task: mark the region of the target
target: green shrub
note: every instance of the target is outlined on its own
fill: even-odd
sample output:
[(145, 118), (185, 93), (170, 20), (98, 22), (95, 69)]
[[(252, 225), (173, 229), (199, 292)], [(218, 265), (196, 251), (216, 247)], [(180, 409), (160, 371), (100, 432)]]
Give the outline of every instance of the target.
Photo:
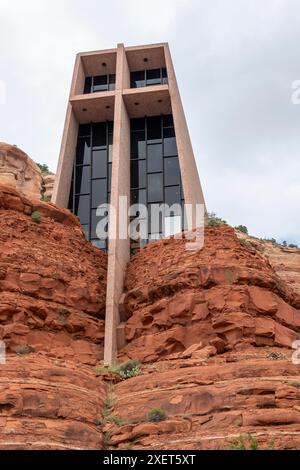
[(227, 222), (221, 218), (217, 217), (217, 215), (213, 212), (207, 214), (207, 226), (210, 227), (214, 227), (223, 224), (227, 224)]
[(107, 431), (103, 433), (103, 446), (104, 450), (107, 450), (110, 444), (111, 436), (112, 438), (112, 433), (108, 431)]
[(250, 433), (248, 435), (248, 439), (250, 450), (259, 450), (259, 444), (256, 438)]
[(239, 436), (239, 437), (233, 440), (231, 446), (230, 445), (230, 450), (246, 450), (245, 441), (244, 443), (244, 438), (243, 436)]
[(46, 175), (50, 175), (54, 174), (49, 170), (49, 168), (47, 164), (43, 164), (37, 163), (37, 165), (40, 169), (42, 173), (42, 174)]
[(257, 440), (251, 433), (248, 433), (246, 437), (241, 435), (237, 438), (233, 440), (231, 445), (230, 448), (232, 450), (260, 450), (258, 441)]
[(49, 202), (50, 201), (50, 197), (45, 195), (46, 194), (43, 194), (40, 199), (41, 201), (45, 202)]
[(115, 374), (117, 375), (124, 380), (128, 379), (129, 378), (137, 376), (141, 374), (141, 369), (140, 362), (136, 360), (130, 360), (120, 365), (112, 366), (100, 366), (96, 367), (95, 371), (97, 376), (107, 373)]
[(58, 321), (61, 323), (65, 323), (65, 322), (70, 314), (69, 310), (63, 307), (61, 307), (57, 309), (59, 315), (58, 317)]
[(35, 351), (34, 350), (32, 347), (31, 347), (27, 345), (23, 345), (25, 346), (18, 346), (15, 351), (17, 353), (15, 354), (22, 355), (28, 354)]
[(161, 408), (157, 407), (158, 408), (153, 408), (148, 414), (148, 420), (152, 422), (158, 422), (163, 421), (167, 419), (167, 415), (165, 411)]
[(118, 426), (122, 426), (127, 423), (119, 417), (111, 414), (111, 415), (106, 416), (105, 421), (106, 422), (114, 424)]
[(120, 376), (124, 380), (141, 374), (140, 362), (136, 360), (130, 360), (125, 363), (118, 366), (117, 371), (117, 372)]
[(243, 225), (240, 225), (234, 228), (239, 231), (248, 235), (248, 229), (247, 227)]
[(36, 211), (34, 211), (31, 215), (32, 220), (36, 223), (40, 224), (42, 220), (42, 216), (41, 216), (40, 212)]

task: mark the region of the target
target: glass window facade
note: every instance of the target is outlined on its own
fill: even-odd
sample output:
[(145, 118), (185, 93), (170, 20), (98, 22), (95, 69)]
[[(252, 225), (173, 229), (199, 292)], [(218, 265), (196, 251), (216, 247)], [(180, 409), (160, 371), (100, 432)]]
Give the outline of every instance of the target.
[(116, 79), (115, 74), (106, 74), (108, 75), (94, 76), (85, 77), (84, 94), (86, 94), (105, 91), (111, 91), (115, 90), (115, 83)]
[[(161, 214), (161, 220), (157, 221), (157, 226), (151, 227), (151, 207), (165, 203), (171, 206), (176, 203), (183, 207), (184, 201), (174, 127), (172, 115), (159, 116), (140, 118), (131, 120), (131, 204), (145, 204), (148, 210), (148, 239), (153, 240), (167, 236), (173, 233), (178, 233), (178, 227), (184, 228), (181, 214)], [(131, 248), (132, 254), (147, 243), (147, 239), (140, 239), (139, 241), (131, 240)]]
[(167, 72), (166, 68), (160, 68), (156, 69), (145, 70), (132, 72), (131, 73), (131, 88), (136, 88), (157, 85), (162, 85), (168, 83)]
[(96, 215), (96, 210), (99, 205), (110, 202), (110, 196), (112, 161), (113, 122), (106, 122), (104, 123), (96, 123), (79, 126), (77, 143), (69, 201), (69, 209), (80, 218), (81, 223), (86, 234), (86, 238), (99, 248), (107, 251), (107, 240), (99, 240), (96, 233), (96, 225), (102, 218)]

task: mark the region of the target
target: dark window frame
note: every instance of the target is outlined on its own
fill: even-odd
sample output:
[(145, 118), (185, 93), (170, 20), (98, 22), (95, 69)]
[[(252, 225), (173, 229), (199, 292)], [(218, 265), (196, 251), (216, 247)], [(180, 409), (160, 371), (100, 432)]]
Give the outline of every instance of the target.
[[(148, 187), (135, 187), (134, 188), (130, 182), (131, 196), (131, 201), (138, 195), (140, 191), (146, 192), (146, 205), (149, 212), (149, 207), (153, 204), (163, 204), (165, 201), (165, 192), (166, 188), (179, 188), (180, 194), (180, 201), (183, 209), (184, 205), (183, 189), (180, 171), (180, 165), (177, 146), (176, 144), (176, 154), (170, 156), (169, 154), (165, 155), (164, 142), (164, 129), (174, 129), (175, 138), (176, 140), (176, 136), (173, 119), (172, 115), (160, 115), (161, 131), (161, 139), (152, 140), (148, 141), (148, 131), (147, 129), (148, 121), (147, 117), (135, 119), (131, 119), (131, 137), (138, 132), (144, 132), (145, 136), (146, 154), (145, 158), (140, 159), (136, 156), (131, 154), (131, 159), (130, 157), (131, 164), (136, 165), (140, 161), (146, 161), (146, 182), (148, 186), (148, 175), (162, 174), (163, 178), (163, 199), (156, 202), (150, 202), (148, 198)], [(148, 147), (152, 145), (156, 145), (162, 143), (162, 160), (163, 164), (162, 171), (149, 171)], [(179, 175), (179, 180), (178, 184), (167, 184), (166, 180), (165, 165), (165, 160), (178, 157)], [(131, 240), (131, 252), (134, 253), (137, 248), (138, 242)], [(141, 239), (139, 247), (144, 246), (145, 242)], [(182, 229), (184, 229), (184, 215), (183, 213), (182, 222)], [(150, 242), (150, 227), (148, 227), (148, 237)], [(143, 120), (143, 129), (142, 126), (142, 118)], [(135, 203), (140, 201), (134, 201)]]
[[(106, 196), (106, 202), (110, 202), (111, 188), (109, 185), (109, 181), (111, 184), (110, 172), (112, 172), (112, 161), (109, 161), (109, 150), (110, 142), (113, 142), (113, 123), (110, 121), (105, 121), (105, 138), (106, 146), (93, 146), (93, 126), (101, 123), (91, 123), (87, 125), (81, 125), (79, 128), (77, 142), (83, 137), (89, 140), (90, 145), (89, 149), (90, 155), (90, 164), (77, 164), (77, 147), (76, 145), (75, 157), (73, 163), (73, 171), (70, 191), (69, 204), (69, 208), (76, 216), (75, 203), (76, 198), (83, 196), (89, 196), (89, 223), (81, 224), (89, 227), (88, 240), (92, 242), (95, 240), (92, 236), (92, 213), (98, 207), (94, 207), (92, 199), (93, 195), (92, 186), (93, 188), (93, 181), (105, 180), (107, 189)], [(93, 163), (93, 152), (98, 150), (106, 150), (106, 156), (107, 160), (106, 169), (106, 176), (101, 178), (93, 177), (92, 169)], [(76, 193), (76, 177), (77, 169), (83, 167), (90, 167), (89, 192), (81, 193)], [(108, 240), (106, 240), (106, 247), (105, 251), (107, 251), (108, 245)], [(82, 133), (82, 129), (85, 129), (84, 136)], [(89, 129), (88, 134), (86, 130)]]
[[(150, 86), (154, 86), (168, 84), (167, 68), (163, 67), (162, 68), (150, 69), (141, 70), (133, 71), (130, 74), (130, 87), (133, 88), (140, 88)], [(147, 78), (147, 73), (152, 72), (157, 70), (161, 71), (160, 72), (160, 77), (156, 79), (159, 82), (155, 83), (148, 83), (148, 81), (155, 80)], [(140, 74), (144, 77), (139, 80), (134, 79), (134, 74)], [(144, 83), (143, 84), (143, 85), (136, 86), (136, 81)]]
[[(116, 86), (116, 74), (103, 74), (105, 75), (90, 76), (86, 76), (85, 79), (83, 94), (87, 94), (94, 93), (109, 91), (114, 91)], [(102, 77), (106, 77), (106, 88), (102, 90), (95, 90), (95, 80), (98, 78), (104, 78)]]

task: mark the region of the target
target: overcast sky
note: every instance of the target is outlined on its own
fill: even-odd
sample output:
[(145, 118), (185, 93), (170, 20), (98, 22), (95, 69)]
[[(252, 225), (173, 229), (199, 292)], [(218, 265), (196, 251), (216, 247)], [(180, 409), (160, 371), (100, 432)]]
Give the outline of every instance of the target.
[[(300, 105), (291, 104), (292, 83), (300, 78), (300, 0), (294, 0), (96, 0), (85, 2), (81, 0), (0, 0), (0, 140), (17, 145), (38, 162), (45, 163), (55, 172), (57, 163), (67, 101), (76, 52), (115, 47), (118, 42), (124, 42), (126, 46), (169, 41), (200, 175), (209, 211), (213, 211), (233, 225), (245, 224), (253, 235), (300, 243)], [(6, 85), (6, 100), (2, 99)]]

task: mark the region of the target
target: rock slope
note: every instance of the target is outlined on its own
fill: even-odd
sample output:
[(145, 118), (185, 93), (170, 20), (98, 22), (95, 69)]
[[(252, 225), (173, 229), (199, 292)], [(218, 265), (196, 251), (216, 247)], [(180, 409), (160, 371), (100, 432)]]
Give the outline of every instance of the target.
[[(300, 297), (276, 273), (268, 261), (254, 248), (239, 241), (232, 228), (224, 225), (206, 230), (204, 249), (197, 253), (185, 252), (185, 240), (160, 241), (149, 245), (132, 259), (128, 269), (126, 284), (127, 290), (122, 306), (123, 315), (128, 317), (125, 329), (127, 344), (119, 354), (120, 362), (132, 357), (143, 362), (142, 375), (114, 384), (115, 405), (110, 411), (120, 425), (108, 423), (105, 430), (111, 434), (110, 448), (163, 449), (228, 449), (233, 448), (300, 449), (300, 387), (299, 366), (292, 363), (292, 342), (300, 337)], [(147, 413), (157, 406), (166, 412), (168, 418), (160, 422), (148, 422)]]
[[(204, 250), (194, 253), (185, 250), (185, 240), (163, 240), (150, 244), (133, 258), (128, 265), (125, 291), (120, 304), (126, 343), (119, 353), (119, 363), (138, 358), (142, 364), (140, 375), (122, 381), (114, 371), (94, 367), (103, 360), (104, 319), (107, 265), (107, 256), (89, 244), (85, 239), (78, 219), (65, 210), (61, 210), (50, 204), (30, 201), (11, 187), (0, 185), (0, 339), (6, 344), (7, 362), (0, 366), (0, 449), (228, 449), (251, 448), (272, 449), (300, 449), (300, 383), (299, 366), (292, 361), (292, 343), (300, 337), (300, 298), (297, 289), (262, 250), (247, 241), (238, 239), (233, 229), (224, 225), (206, 229)], [(159, 406), (166, 419), (154, 422), (149, 419), (148, 413)]]
[(244, 234), (236, 230), (237, 237), (256, 250), (269, 261), (278, 276), (282, 279), (294, 290), (300, 295), (300, 249), (286, 247), (273, 243), (255, 238)]
[[(94, 366), (103, 356), (103, 349), (107, 256), (86, 242), (78, 219), (66, 210), (60, 210), (50, 204), (39, 202), (33, 203), (8, 186), (0, 186), (0, 339), (6, 344), (7, 364), (0, 366), (0, 448), (102, 448), (102, 432), (95, 424), (100, 417), (105, 395), (105, 388), (100, 378), (96, 378)], [(33, 213), (39, 216), (34, 221)]]

